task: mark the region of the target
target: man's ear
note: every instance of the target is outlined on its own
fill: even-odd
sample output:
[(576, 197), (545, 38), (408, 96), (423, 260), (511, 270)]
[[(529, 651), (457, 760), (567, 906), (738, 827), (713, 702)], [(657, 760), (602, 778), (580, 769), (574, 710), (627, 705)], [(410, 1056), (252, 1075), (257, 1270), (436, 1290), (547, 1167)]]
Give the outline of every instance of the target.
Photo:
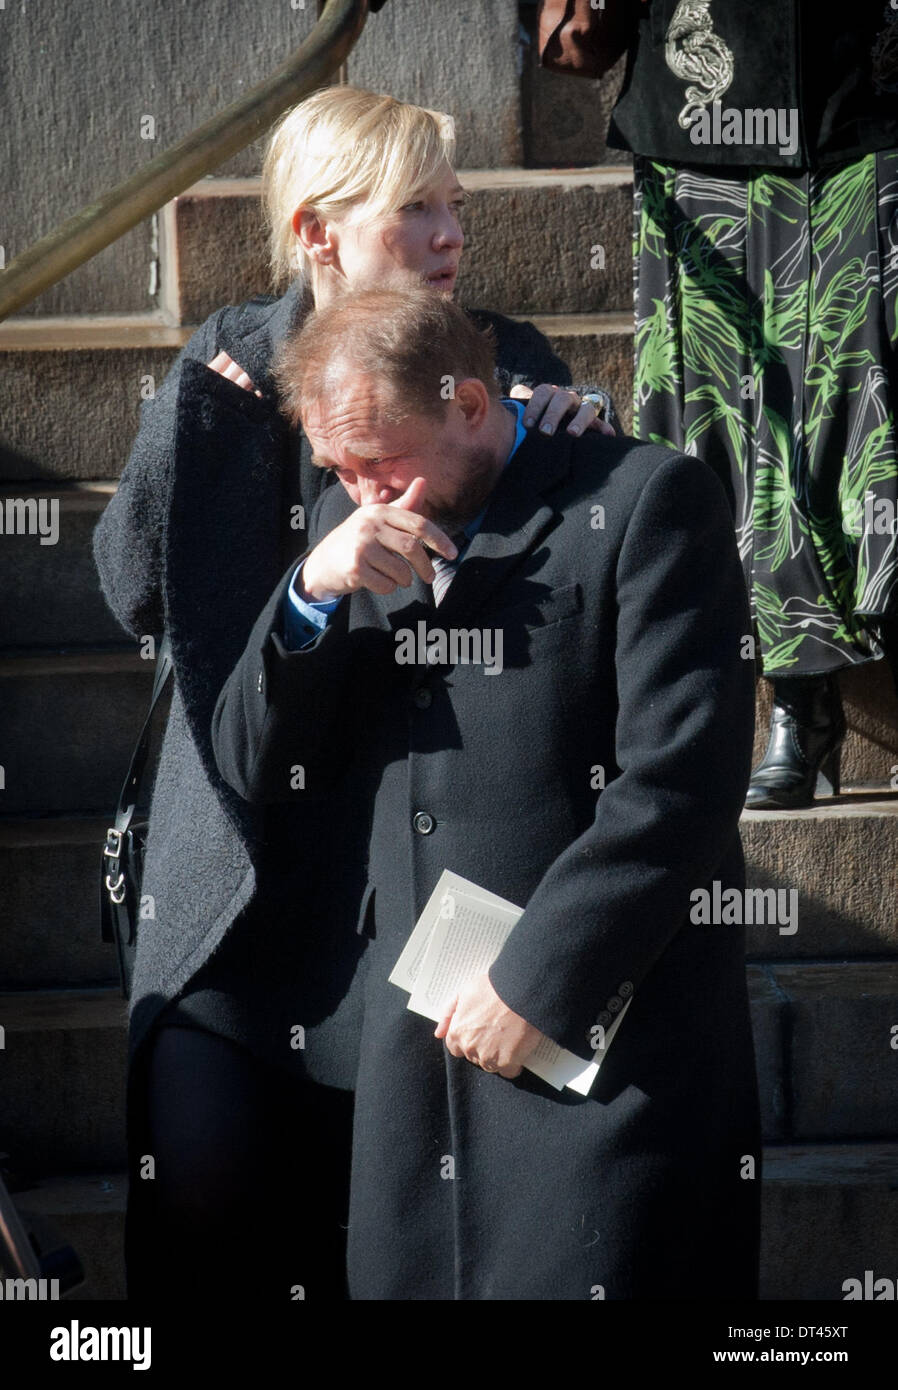
[(337, 248), (337, 241), (334, 226), (323, 220), (311, 209), (299, 206), (293, 214), (292, 225), (295, 234), (300, 240), (307, 255), (319, 264), (325, 264), (334, 261)]
[(484, 383), (477, 378), (467, 378), (454, 384), (454, 400), (465, 417), (467, 424), (474, 428), (480, 428), (490, 411), (491, 397)]

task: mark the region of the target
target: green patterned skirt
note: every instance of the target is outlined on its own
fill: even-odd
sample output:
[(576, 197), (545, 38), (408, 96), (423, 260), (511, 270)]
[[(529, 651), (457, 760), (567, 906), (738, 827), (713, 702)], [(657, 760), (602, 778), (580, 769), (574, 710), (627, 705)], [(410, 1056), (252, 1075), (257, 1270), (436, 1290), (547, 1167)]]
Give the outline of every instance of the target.
[(881, 656), (875, 620), (898, 609), (898, 447), (896, 443), (896, 388), (898, 384), (898, 151), (887, 151), (813, 172), (789, 174), (760, 169), (732, 178), (635, 158), (635, 247), (636, 361), (634, 434), (703, 458), (729, 479), (764, 673), (769, 676), (800, 676), (826, 672)]

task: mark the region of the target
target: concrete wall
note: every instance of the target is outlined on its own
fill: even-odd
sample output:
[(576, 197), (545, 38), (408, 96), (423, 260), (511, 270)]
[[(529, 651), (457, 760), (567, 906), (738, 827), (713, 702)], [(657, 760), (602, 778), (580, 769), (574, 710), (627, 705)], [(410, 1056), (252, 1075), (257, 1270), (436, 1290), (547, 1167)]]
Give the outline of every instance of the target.
[[(260, 80), (289, 55), (314, 24), (314, 4), (295, 11), (287, 0), (204, 0), (200, 5), (179, 0), (63, 0), (49, 5), (30, 0), (8, 0), (0, 15), (0, 86), (4, 118), (0, 135), (0, 239), (8, 260), (84, 204), (130, 174)], [(155, 306), (150, 293), (151, 227), (148, 221), (29, 306), (27, 314), (142, 311)], [(221, 173), (256, 173), (259, 150), (252, 147), (227, 163)], [(155, 117), (156, 139), (141, 139), (141, 117)]]

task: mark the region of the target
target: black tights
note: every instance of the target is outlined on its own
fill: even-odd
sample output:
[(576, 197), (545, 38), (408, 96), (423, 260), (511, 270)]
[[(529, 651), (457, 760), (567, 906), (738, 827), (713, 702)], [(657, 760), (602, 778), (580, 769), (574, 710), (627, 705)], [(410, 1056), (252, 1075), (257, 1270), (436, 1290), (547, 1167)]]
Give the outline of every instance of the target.
[(172, 1301), (235, 1297), (287, 1303), (302, 1289), (304, 1298), (331, 1301), (345, 1299), (345, 1246), (352, 1108), (352, 1095), (282, 1075), (227, 1039), (196, 1029), (167, 1024), (158, 1028), (148, 1044), (147, 1077), (149, 1140), (146, 1151), (156, 1160), (153, 1179), (132, 1175), (132, 1185), (138, 1184), (139, 1221), (129, 1232), (128, 1297)]

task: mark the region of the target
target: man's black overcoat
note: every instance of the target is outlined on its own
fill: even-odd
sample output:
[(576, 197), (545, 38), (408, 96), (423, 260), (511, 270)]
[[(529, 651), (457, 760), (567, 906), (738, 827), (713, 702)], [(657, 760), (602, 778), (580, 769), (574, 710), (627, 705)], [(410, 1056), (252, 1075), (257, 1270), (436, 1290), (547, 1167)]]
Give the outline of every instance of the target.
[[(134, 1180), (137, 1160), (146, 1147), (141, 1045), (162, 1008), (179, 995), (231, 937), (235, 922), (255, 934), (263, 931), (275, 956), (302, 928), (302, 902), (293, 898), (289, 914), (284, 905), (286, 869), (302, 867), (283, 860), (283, 829), (253, 811), (220, 778), (209, 738), (214, 701), (272, 587), (290, 559), (306, 547), (304, 512), (310, 516), (326, 479), (312, 464), (305, 436), (288, 430), (270, 372), (276, 350), (307, 309), (297, 283), (280, 300), (264, 297), (216, 311), (191, 338), (152, 400), (142, 405), (141, 426), (119, 486), (94, 532), (94, 553), (106, 599), (122, 626), (137, 636), (170, 632), (175, 674), (174, 690), (153, 790), (142, 891), (154, 900), (155, 917), (141, 921), (130, 1005), (128, 1119), (132, 1198), (144, 1186)], [(471, 311), (496, 334), (498, 368), (503, 384), (570, 383), (570, 373), (533, 326), (481, 311)], [(206, 366), (221, 349), (228, 352), (264, 393), (261, 399)], [(213, 1027), (247, 1044), (239, 1009), (230, 1001)], [(303, 1055), (286, 1046), (278, 1054), (289, 1069), (303, 1075)], [(135, 1203), (129, 1202), (128, 1241), (133, 1240)], [(272, 860), (283, 868), (282, 874), (259, 870)]]
[[(321, 841), (337, 846), (370, 819), (370, 852), (357, 925), (368, 936), (349, 1233), (349, 1284), (354, 1299), (577, 1299), (755, 1297), (761, 1140), (740, 927), (692, 925), (689, 894), (712, 882), (741, 887), (743, 864), (737, 826), (750, 770), (754, 673), (745, 642), (750, 626), (732, 522), (721, 486), (704, 463), (634, 440), (529, 436), (498, 481), (483, 524), (438, 610), (420, 581), (383, 599), (364, 591), (341, 603), (328, 629), (308, 649), (287, 653), (280, 639), (285, 580), (276, 588), (219, 700), (212, 727), (215, 752), (225, 779), (252, 803), (316, 798)], [(511, 1082), (451, 1056), (387, 976), (445, 867), (527, 908), (489, 973), (503, 1001), (558, 1042), (589, 1060), (591, 1030), (633, 1000), (588, 1098), (556, 1092), (528, 1073)], [(501, 629), (505, 669), (491, 676), (478, 665), (403, 665), (396, 660), (398, 634), (423, 620), (432, 629)], [(348, 516), (352, 502), (336, 487), (323, 496), (312, 539)], [(305, 787), (290, 791), (290, 768), (303, 767)]]

